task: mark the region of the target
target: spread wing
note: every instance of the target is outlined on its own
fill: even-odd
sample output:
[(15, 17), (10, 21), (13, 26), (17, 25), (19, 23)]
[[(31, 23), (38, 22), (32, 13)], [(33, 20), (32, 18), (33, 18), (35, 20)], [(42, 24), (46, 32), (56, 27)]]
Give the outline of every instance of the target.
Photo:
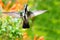
[(20, 16), (21, 18), (20, 13), (16, 12), (2, 12), (2, 14), (10, 16), (17, 18), (20, 18)]
[(37, 16), (46, 12), (48, 11), (46, 10), (41, 10), (37, 11), (33, 11), (32, 14), (33, 12), (32, 17), (33, 17)]

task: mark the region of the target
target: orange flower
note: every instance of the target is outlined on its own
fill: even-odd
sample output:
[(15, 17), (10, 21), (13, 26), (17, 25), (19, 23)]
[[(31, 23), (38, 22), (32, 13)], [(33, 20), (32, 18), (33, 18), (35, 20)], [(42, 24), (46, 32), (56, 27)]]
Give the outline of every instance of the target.
[(37, 36), (35, 34), (34, 39), (35, 40), (37, 40)]
[(16, 9), (17, 11), (22, 10), (23, 10), (23, 5), (21, 5), (17, 0), (16, 2), (17, 8)]
[(26, 32), (23, 34), (23, 38), (27, 38), (28, 36)]
[(16, 11), (16, 9), (17, 5), (15, 3), (10, 9), (10, 11)]
[(16, 2), (10, 9), (10, 11), (16, 11), (23, 10), (24, 7), (23, 4), (22, 4), (16, 0)]
[(30, 38), (26, 32), (24, 32), (23, 36), (23, 40), (30, 40)]
[(28, 0), (20, 0), (20, 4), (23, 4), (21, 5), (26, 4), (27, 4)]
[(8, 10), (10, 5), (11, 5), (11, 0), (7, 3), (7, 4), (5, 8), (5, 10)]
[(4, 5), (2, 1), (3, 0), (0, 0), (0, 4), (3, 8), (4, 6)]
[(4, 5), (2, 1), (3, 0), (0, 0), (0, 4), (4, 9), (5, 11), (9, 11), (7, 10), (12, 11), (16, 11), (23, 10), (24, 6), (24, 4), (27, 4), (28, 0), (16, 0), (16, 2), (9, 10), (9, 6), (10, 6), (12, 1), (11, 0), (7, 3), (6, 8)]
[(44, 37), (42, 36), (37, 39), (39, 40), (44, 40)]

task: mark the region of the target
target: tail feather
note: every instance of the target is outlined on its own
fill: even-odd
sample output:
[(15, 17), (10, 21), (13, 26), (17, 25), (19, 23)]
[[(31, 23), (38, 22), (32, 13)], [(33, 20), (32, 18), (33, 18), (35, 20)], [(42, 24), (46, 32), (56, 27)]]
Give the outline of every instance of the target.
[(25, 22), (24, 20), (23, 24), (23, 28), (30, 28), (29, 23), (30, 22)]

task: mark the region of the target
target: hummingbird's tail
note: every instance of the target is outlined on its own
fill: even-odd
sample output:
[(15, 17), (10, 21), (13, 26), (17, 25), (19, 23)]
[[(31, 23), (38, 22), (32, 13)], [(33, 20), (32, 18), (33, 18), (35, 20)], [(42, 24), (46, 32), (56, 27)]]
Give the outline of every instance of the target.
[(30, 22), (23, 21), (23, 28), (30, 28), (29, 23)]

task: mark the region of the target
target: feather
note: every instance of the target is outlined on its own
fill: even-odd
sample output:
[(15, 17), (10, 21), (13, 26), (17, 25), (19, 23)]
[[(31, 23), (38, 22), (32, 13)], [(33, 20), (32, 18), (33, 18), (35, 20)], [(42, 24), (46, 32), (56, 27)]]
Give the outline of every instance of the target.
[(15, 18), (20, 18), (21, 17), (19, 13), (17, 12), (2, 12), (3, 14), (14, 17)]
[(38, 11), (32, 11), (33, 14), (31, 16), (33, 17), (44, 13), (48, 10), (40, 10)]

